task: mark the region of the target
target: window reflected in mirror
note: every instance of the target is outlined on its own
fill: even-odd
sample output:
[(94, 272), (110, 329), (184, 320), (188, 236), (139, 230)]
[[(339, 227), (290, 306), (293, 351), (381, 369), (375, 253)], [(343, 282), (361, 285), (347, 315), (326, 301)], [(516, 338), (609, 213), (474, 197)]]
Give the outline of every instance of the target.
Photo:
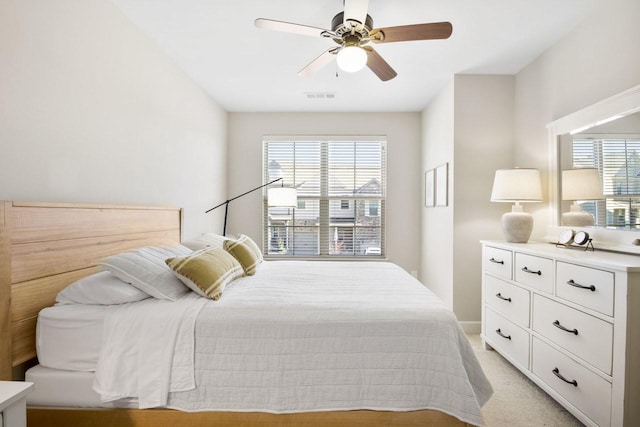
[(602, 181), (602, 187), (604, 191), (604, 199), (600, 201), (585, 201), (581, 203), (582, 211), (591, 213), (594, 217), (596, 226), (618, 229), (636, 230), (640, 229), (640, 134), (575, 134), (572, 140), (571, 155), (573, 168), (597, 168)]

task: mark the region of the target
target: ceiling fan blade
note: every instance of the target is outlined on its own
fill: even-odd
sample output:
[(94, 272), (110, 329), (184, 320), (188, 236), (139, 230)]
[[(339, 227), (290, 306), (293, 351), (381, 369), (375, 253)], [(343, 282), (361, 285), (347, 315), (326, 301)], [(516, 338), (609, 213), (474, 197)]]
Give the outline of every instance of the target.
[(361, 24), (364, 25), (367, 15), (368, 6), (369, 0), (344, 0), (344, 22), (346, 25), (348, 21), (356, 21)]
[(362, 47), (367, 51), (368, 55), (367, 60), (367, 66), (383, 81), (387, 81), (392, 79), (397, 76), (396, 71), (378, 54), (376, 50), (369, 46)]
[[(452, 33), (452, 26), (450, 22), (439, 22), (435, 23), (428, 23), (402, 26), (390, 27), (375, 29), (370, 34), (375, 37), (373, 41), (377, 43), (383, 43), (420, 40), (441, 39), (447, 39)], [(376, 36), (379, 32), (384, 36), (378, 40)]]
[(324, 52), (303, 68), (298, 72), (298, 76), (302, 77), (306, 77), (318, 71), (334, 60), (335, 54), (338, 48), (332, 47)]
[(259, 28), (271, 30), (311, 36), (316, 37), (321, 37), (323, 33), (327, 31), (327, 30), (320, 28), (298, 24), (262, 18), (259, 18), (254, 21), (255, 26)]

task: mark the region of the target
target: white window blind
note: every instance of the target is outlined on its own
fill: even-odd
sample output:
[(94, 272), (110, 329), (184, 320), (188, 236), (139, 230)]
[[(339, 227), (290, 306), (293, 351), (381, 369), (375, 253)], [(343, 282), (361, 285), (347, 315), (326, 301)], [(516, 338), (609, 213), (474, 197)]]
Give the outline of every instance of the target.
[(382, 137), (350, 137), (316, 138), (271, 137), (264, 140), (264, 183), (283, 177), (284, 186), (296, 187), (298, 194), (298, 209), (268, 207), (265, 191), (264, 208), (264, 253), (271, 255), (314, 257), (319, 256), (346, 257), (371, 256), (384, 256), (384, 237), (386, 182), (386, 140)]
[(619, 136), (595, 136), (574, 136), (572, 148), (573, 167), (593, 167), (598, 168), (602, 181), (605, 200), (601, 201), (582, 202), (582, 209), (592, 213), (596, 220), (596, 225), (614, 228), (628, 228), (636, 229), (640, 228), (640, 136), (635, 135)]

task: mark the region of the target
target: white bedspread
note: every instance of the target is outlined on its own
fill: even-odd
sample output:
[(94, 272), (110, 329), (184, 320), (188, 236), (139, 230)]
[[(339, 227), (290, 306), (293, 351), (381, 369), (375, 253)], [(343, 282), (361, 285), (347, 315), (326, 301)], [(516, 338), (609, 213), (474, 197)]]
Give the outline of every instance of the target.
[(364, 409), (401, 411), (425, 409), (441, 410), (471, 424), (482, 425), (480, 408), (491, 396), (492, 390), (464, 334), (451, 311), (431, 292), (398, 266), (386, 262), (272, 261), (262, 263), (255, 276), (238, 279), (228, 287), (220, 300), (207, 303), (200, 313), (196, 325), (195, 362), (196, 388), (188, 391), (170, 393), (166, 406), (187, 411), (217, 410), (224, 411), (257, 411), (277, 413)]
[(169, 391), (183, 391), (195, 388), (193, 359), (194, 343), (194, 326), (199, 311), (208, 300), (190, 292), (174, 302), (152, 298), (136, 302), (111, 307), (104, 319), (102, 344), (96, 369), (96, 375), (93, 389), (101, 395), (102, 402), (110, 402), (125, 398), (137, 398), (141, 409), (166, 405)]

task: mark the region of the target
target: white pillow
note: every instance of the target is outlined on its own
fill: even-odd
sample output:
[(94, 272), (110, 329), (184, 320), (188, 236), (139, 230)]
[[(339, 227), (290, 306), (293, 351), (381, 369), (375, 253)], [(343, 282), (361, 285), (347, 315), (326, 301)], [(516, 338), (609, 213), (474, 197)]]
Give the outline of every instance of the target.
[(59, 292), (56, 298), (57, 304), (80, 304), (103, 305), (111, 305), (139, 301), (150, 297), (150, 295), (121, 280), (114, 276), (108, 271), (103, 271), (83, 278), (71, 284)]
[(230, 239), (224, 236), (213, 233), (203, 233), (202, 235), (194, 239), (189, 240), (181, 242), (182, 245), (187, 247), (193, 251), (201, 250), (207, 248), (223, 248), (224, 242)]
[(165, 259), (178, 256), (182, 256), (190, 254), (192, 250), (180, 245), (172, 248), (146, 247), (133, 252), (122, 253), (107, 258), (99, 263), (108, 271), (121, 280), (158, 299), (164, 299), (174, 301), (189, 290), (173, 273), (171, 269), (165, 264)]

